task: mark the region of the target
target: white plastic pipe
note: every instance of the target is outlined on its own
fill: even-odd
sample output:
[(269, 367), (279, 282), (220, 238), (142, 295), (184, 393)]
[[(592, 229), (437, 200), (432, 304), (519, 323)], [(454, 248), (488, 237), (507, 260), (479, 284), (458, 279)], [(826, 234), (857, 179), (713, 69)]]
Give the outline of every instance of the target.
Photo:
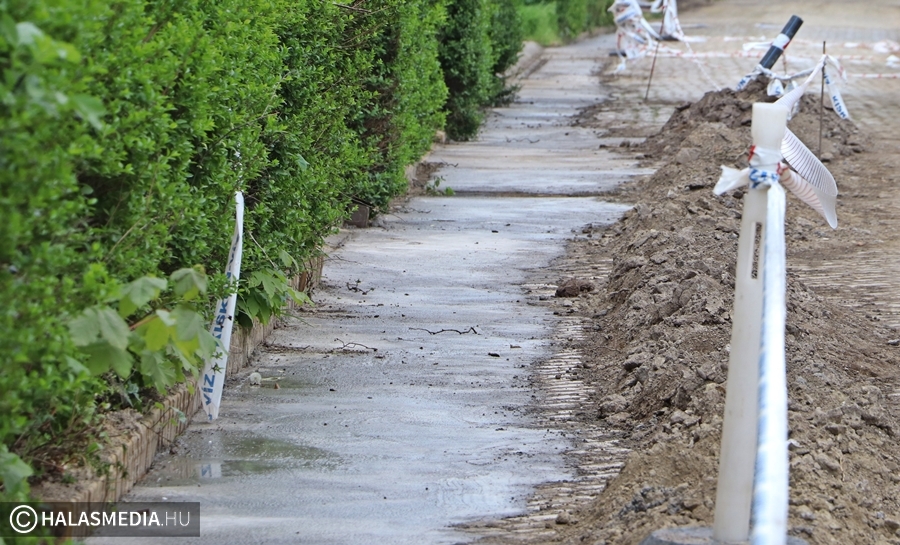
[[(757, 243), (757, 228), (760, 241), (765, 240), (767, 229), (767, 186), (747, 190), (744, 203), (735, 277), (735, 299), (725, 407), (713, 531), (715, 540), (741, 542), (749, 539), (757, 438), (758, 391), (763, 291), (763, 272), (766, 266), (764, 253)], [(788, 109), (780, 105), (758, 103), (754, 105), (751, 131), (754, 145), (761, 148), (778, 150), (784, 137)]]

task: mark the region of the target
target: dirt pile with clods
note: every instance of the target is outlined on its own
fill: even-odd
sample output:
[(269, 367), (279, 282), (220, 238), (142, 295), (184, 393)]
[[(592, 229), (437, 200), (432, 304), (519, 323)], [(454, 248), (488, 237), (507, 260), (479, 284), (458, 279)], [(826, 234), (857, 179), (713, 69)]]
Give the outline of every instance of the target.
[[(570, 250), (579, 258), (612, 263), (608, 281), (574, 300), (591, 336), (580, 348), (586, 356), (585, 374), (595, 389), (592, 417), (623, 433), (633, 450), (623, 470), (590, 507), (577, 515), (581, 522), (562, 541), (574, 543), (638, 543), (656, 529), (672, 526), (708, 526), (712, 525), (731, 330), (735, 263), (742, 205), (740, 190), (716, 198), (712, 192), (722, 166), (746, 167), (752, 102), (769, 100), (761, 83), (744, 90), (708, 93), (700, 101), (679, 107), (662, 130), (637, 149), (659, 169), (624, 195), (636, 206), (598, 240), (577, 241)], [(867, 138), (852, 124), (825, 110), (822, 157), (839, 181), (849, 177), (856, 183), (843, 191), (837, 214), (843, 227), (832, 232), (823, 219), (793, 196), (788, 198), (788, 315), (786, 339), (788, 372), (791, 482), (790, 533), (814, 544), (900, 544), (900, 385), (898, 332), (884, 326), (877, 318), (809, 288), (791, 260), (842, 259), (851, 267), (872, 216), (871, 200), (854, 198), (877, 191), (890, 179)], [(818, 150), (819, 124), (818, 98), (807, 96), (789, 126), (814, 153)]]

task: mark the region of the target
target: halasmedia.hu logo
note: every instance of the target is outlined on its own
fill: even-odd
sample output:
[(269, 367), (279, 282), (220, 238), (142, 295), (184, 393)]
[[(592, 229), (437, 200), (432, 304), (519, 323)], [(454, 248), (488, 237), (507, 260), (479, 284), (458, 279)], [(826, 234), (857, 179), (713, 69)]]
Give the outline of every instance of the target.
[(0, 537), (9, 538), (24, 536), (46, 536), (79, 537), (91, 535), (107, 537), (198, 537), (200, 533), (200, 504), (195, 502), (185, 503), (166, 502), (116, 503), (36, 502), (32, 503), (0, 503)]

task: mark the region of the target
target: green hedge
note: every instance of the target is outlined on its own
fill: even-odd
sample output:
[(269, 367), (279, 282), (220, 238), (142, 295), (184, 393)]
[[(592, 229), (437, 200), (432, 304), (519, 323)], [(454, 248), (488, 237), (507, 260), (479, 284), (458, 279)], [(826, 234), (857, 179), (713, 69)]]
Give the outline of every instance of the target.
[(567, 41), (575, 38), (581, 33), (595, 27), (613, 24), (612, 16), (607, 11), (615, 0), (556, 0), (557, 8), (558, 27), (560, 36)]
[(447, 6), (448, 20), (441, 33), (439, 56), (449, 94), (446, 107), (447, 113), (447, 133), (454, 140), (466, 140), (475, 136), (484, 118), (484, 107), (512, 98), (501, 73), (514, 64), (522, 47), (522, 27), (518, 8), (519, 0), (448, 0)]
[[(446, 121), (470, 118), (469, 132), (477, 131), (478, 110), (503, 92), (496, 73), (515, 60), (516, 39), (501, 1), (380, 0), (349, 6), (315, 0), (84, 0), (9, 0), (0, 3), (0, 120), (0, 357), (0, 475), (3, 499), (25, 497), (30, 471), (62, 475), (68, 462), (82, 462), (97, 449), (97, 414), (112, 407), (145, 402), (150, 388), (162, 389), (196, 371), (203, 344), (201, 313), (229, 289), (222, 274), (233, 227), (233, 193), (242, 189), (247, 203), (241, 297), (242, 318), (268, 318), (288, 293), (276, 285), (319, 251), (323, 239), (360, 201), (381, 207), (407, 187), (402, 171), (429, 149), (433, 135)], [(207, 279), (195, 264), (209, 272), (209, 294), (203, 295)], [(161, 315), (173, 319), (171, 328), (162, 327)]]
[(383, 209), (392, 197), (406, 190), (408, 182), (405, 176), (405, 167), (413, 163), (429, 150), (437, 127), (443, 127), (446, 115), (443, 108), (448, 96), (438, 56), (438, 33), (447, 20), (443, 3), (414, 0), (379, 0), (366, 6), (379, 14), (379, 31), (371, 43), (374, 54), (373, 69), (365, 83), (365, 88), (370, 94), (370, 98), (357, 122), (357, 129), (366, 145), (375, 153), (375, 160), (367, 170), (356, 197), (362, 202)]
[(446, 84), (449, 91), (447, 127), (448, 134), (452, 139), (465, 140), (475, 135), (483, 120), (483, 106), (489, 103), (494, 86), (492, 70), (494, 58), (490, 35), (494, 4), (487, 0), (448, 0), (448, 23), (443, 29), (439, 54)]
[(560, 36), (566, 40), (570, 40), (576, 37), (587, 28), (588, 22), (588, 6), (589, 0), (557, 0), (557, 9), (558, 25)]

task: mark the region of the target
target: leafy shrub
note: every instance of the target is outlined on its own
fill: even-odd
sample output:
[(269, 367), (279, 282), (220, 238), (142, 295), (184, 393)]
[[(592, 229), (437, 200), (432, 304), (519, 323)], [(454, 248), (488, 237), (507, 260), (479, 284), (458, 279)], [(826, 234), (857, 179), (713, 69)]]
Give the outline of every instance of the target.
[(520, 15), (525, 39), (532, 40), (544, 46), (559, 45), (562, 41), (559, 34), (558, 19), (556, 15), (557, 2), (530, 2), (520, 7)]
[(373, 94), (358, 122), (364, 141), (376, 156), (366, 178), (354, 195), (359, 202), (383, 209), (392, 197), (406, 190), (408, 182), (405, 176), (405, 167), (413, 163), (430, 148), (435, 132), (444, 126), (446, 116), (442, 108), (448, 95), (438, 55), (438, 33), (446, 17), (443, 3), (412, 0), (391, 0), (368, 5), (374, 12), (390, 4), (397, 12), (383, 11), (378, 19), (393, 19), (375, 21), (376, 28), (369, 43), (375, 54), (372, 73), (366, 82), (366, 88)]
[(474, 137), (483, 120), (483, 108), (490, 105), (509, 102), (515, 90), (508, 88), (502, 74), (515, 63), (522, 46), (523, 30), (520, 12), (520, 0), (447, 0), (447, 22), (441, 34), (439, 56), (449, 94), (445, 108), (447, 112), (447, 132), (451, 139), (466, 140)]
[(609, 26), (614, 24), (614, 20), (612, 14), (608, 12), (609, 7), (613, 4), (614, 0), (592, 0), (588, 2), (588, 19), (587, 28), (592, 28), (596, 27)]
[[(429, 149), (434, 132), (448, 120), (453, 137), (473, 136), (481, 119), (481, 108), (506, 91), (496, 75), (516, 60), (519, 42), (516, 0), (431, 0), (372, 0), (362, 7), (310, 0), (83, 0), (10, 0), (0, 3), (0, 219), (0, 356), (6, 365), (0, 377), (0, 499), (24, 498), (32, 474), (59, 472), (64, 462), (99, 450), (96, 428), (103, 411), (129, 404), (139, 407), (143, 396), (187, 379), (215, 347), (206, 330), (212, 301), (237, 288), (241, 323), (277, 315), (286, 299), (303, 300), (287, 281), (320, 251), (323, 239), (346, 217), (354, 201), (381, 207), (406, 188), (404, 169)], [(229, 285), (223, 273), (234, 221), (233, 194), (240, 189), (245, 194), (244, 255), (240, 285)]]
[(291, 301), (299, 305), (310, 302), (309, 296), (296, 290), (291, 285), (285, 274), (278, 269), (255, 270), (244, 283), (239, 293), (237, 319), (238, 323), (243, 327), (250, 328), (254, 325), (254, 318), (264, 325), (269, 323), (272, 318), (283, 315), (286, 305)]
[(576, 37), (587, 28), (588, 22), (588, 2), (598, 2), (601, 0), (556, 0), (559, 33), (563, 39), (570, 40)]
[(492, 104), (506, 104), (514, 98), (515, 89), (509, 88), (503, 75), (506, 71), (516, 63), (523, 44), (524, 34), (522, 19), (520, 13), (522, 6), (522, 0), (495, 0), (496, 4), (490, 34), (494, 56), (494, 63), (492, 67), (492, 73), (494, 77), (494, 87), (492, 99)]
[(614, 24), (612, 18), (608, 11), (614, 0), (556, 0), (559, 33), (564, 39), (569, 40), (576, 38), (580, 33), (595, 27)]
[[(168, 387), (184, 381), (186, 376), (196, 376), (203, 362), (213, 356), (220, 348), (207, 328), (207, 322), (196, 305), (197, 299), (206, 294), (207, 282), (205, 273), (196, 269), (180, 269), (171, 275), (172, 291), (170, 297), (160, 298), (160, 294), (170, 285), (165, 279), (146, 276), (121, 286), (109, 282), (110, 292), (104, 303), (88, 307), (67, 323), (72, 341), (80, 350), (82, 362), (70, 362), (74, 366), (82, 364), (95, 377), (113, 371), (121, 380), (128, 380), (136, 370), (142, 386), (153, 387), (163, 394)], [(99, 276), (104, 274), (102, 267), (94, 266), (91, 273)], [(116, 309), (112, 308), (108, 303), (116, 303)]]
[(492, 46), (490, 32), (493, 19), (493, 4), (488, 0), (448, 0), (447, 10), (448, 19), (441, 36), (439, 56), (449, 94), (446, 106), (447, 114), (447, 132), (449, 137), (456, 140), (468, 140), (477, 133), (483, 119), (482, 108), (491, 100), (494, 87), (492, 70), (496, 57)]
[(76, 179), (72, 157), (91, 145), (74, 145), (103, 112), (97, 100), (85, 94), (85, 85), (77, 76), (82, 58), (73, 46), (53, 38), (26, 17), (33, 13), (28, 5), (10, 8), (0, 3), (0, 63), (3, 67), (0, 142), (0, 296), (3, 302), (0, 311), (0, 356), (5, 367), (0, 375), (0, 471), (4, 486), (3, 497), (22, 500), (28, 488), (24, 480), (32, 471), (17, 457), (16, 441), (29, 430), (60, 430), (53, 422), (67, 422), (79, 413), (79, 403), (88, 402), (96, 383), (70, 355), (76, 351), (60, 316), (93, 299), (93, 286), (78, 283), (87, 263), (101, 254), (80, 228), (90, 203)]

